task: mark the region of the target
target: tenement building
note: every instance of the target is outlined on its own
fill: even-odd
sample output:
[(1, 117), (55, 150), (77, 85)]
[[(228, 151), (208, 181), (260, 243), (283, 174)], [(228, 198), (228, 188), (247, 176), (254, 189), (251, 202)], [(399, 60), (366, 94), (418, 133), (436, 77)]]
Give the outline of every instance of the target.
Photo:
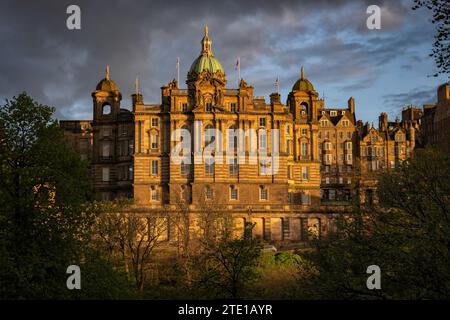
[[(208, 208), (220, 208), (233, 218), (238, 229), (249, 221), (256, 223), (252, 233), (268, 241), (307, 241), (311, 235), (321, 236), (335, 230), (335, 217), (348, 211), (352, 204), (370, 205), (375, 201), (376, 173), (384, 169), (395, 167), (409, 156), (415, 147), (421, 128), (421, 123), (432, 110), (427, 107), (424, 112), (412, 108), (404, 110), (401, 121), (389, 122), (386, 113), (381, 114), (378, 129), (356, 120), (354, 99), (350, 97), (346, 108), (327, 108), (302, 68), (298, 79), (293, 85), (284, 105), (278, 93), (272, 93), (268, 102), (264, 98), (254, 97), (252, 86), (241, 80), (237, 88), (228, 88), (225, 71), (213, 53), (211, 40), (206, 26), (200, 54), (193, 62), (187, 75), (186, 87), (182, 89), (176, 79), (161, 88), (162, 101), (157, 104), (146, 104), (137, 86), (132, 98), (132, 112), (121, 107), (121, 92), (110, 76), (109, 69), (92, 94), (93, 102), (93, 121), (61, 121), (61, 125), (72, 144), (84, 159), (90, 161), (91, 175), (98, 200), (109, 200), (124, 197), (133, 199), (136, 212), (149, 213), (165, 210), (170, 215), (182, 206), (194, 215)], [(433, 111), (433, 128), (442, 126), (443, 107), (448, 114), (449, 84), (439, 88), (439, 102)]]

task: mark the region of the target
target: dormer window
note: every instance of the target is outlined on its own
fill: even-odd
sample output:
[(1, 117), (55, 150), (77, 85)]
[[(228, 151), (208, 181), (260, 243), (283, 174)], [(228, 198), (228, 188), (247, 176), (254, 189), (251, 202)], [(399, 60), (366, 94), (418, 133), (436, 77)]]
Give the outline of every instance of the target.
[(337, 116), (337, 111), (333, 110), (334, 111), (330, 111), (330, 115), (333, 116)]

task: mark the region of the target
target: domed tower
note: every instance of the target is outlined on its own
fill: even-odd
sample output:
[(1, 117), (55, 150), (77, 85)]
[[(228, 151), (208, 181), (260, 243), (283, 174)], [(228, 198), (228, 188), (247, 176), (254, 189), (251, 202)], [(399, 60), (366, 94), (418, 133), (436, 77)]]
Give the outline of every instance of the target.
[(110, 79), (109, 68), (107, 65), (106, 72), (106, 76), (97, 84), (96, 89), (92, 94), (94, 110), (93, 111), (93, 151), (91, 165), (94, 187), (97, 199), (108, 200), (112, 200), (118, 197), (129, 197), (132, 193), (131, 184), (132, 186), (133, 169), (131, 156), (132, 144), (134, 140), (134, 134), (132, 124), (132, 115), (129, 111), (120, 108), (120, 104), (122, 97), (118, 87), (114, 81)]
[(305, 77), (303, 65), (301, 68), (300, 79), (297, 80), (288, 96), (287, 104), (290, 108), (290, 112), (294, 115), (294, 120), (301, 120), (310, 121), (317, 118), (317, 108), (316, 104), (318, 99), (318, 94), (315, 90), (311, 82)]
[(94, 114), (93, 116), (94, 122), (99, 121), (110, 121), (116, 119), (120, 111), (120, 103), (122, 96), (118, 87), (114, 81), (110, 79), (109, 66), (106, 66), (106, 77), (97, 84), (96, 89), (92, 94), (94, 107)]
[(221, 106), (223, 102), (223, 91), (226, 85), (226, 80), (225, 73), (221, 64), (214, 55), (212, 51), (212, 41), (209, 36), (208, 30), (208, 26), (205, 26), (204, 31), (204, 36), (201, 42), (201, 51), (200, 55), (192, 64), (188, 73), (186, 82), (189, 90), (190, 103), (195, 107), (205, 108), (205, 111), (211, 111), (216, 106)]

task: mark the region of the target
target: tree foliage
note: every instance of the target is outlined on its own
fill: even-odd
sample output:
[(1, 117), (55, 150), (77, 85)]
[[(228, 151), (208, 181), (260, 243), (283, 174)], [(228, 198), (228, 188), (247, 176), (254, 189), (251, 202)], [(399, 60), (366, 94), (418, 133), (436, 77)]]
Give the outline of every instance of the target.
[[(379, 181), (378, 192), (381, 207), (374, 208), (369, 211), (357, 210), (349, 217), (341, 222), (340, 228), (341, 232), (338, 239), (318, 246), (318, 251), (310, 255), (318, 269), (320, 275), (302, 284), (312, 293), (311, 297), (321, 298), (396, 299), (448, 299), (450, 295), (450, 157), (447, 153), (432, 149), (416, 150), (413, 159), (405, 162), (398, 168), (385, 173)], [(378, 265), (381, 269), (381, 290), (367, 290), (366, 283), (368, 276), (366, 270), (369, 265)]]
[(446, 0), (414, 0), (414, 5), (412, 9), (415, 10), (424, 7), (432, 11), (432, 23), (436, 25), (436, 32), (433, 45), (432, 53), (430, 54), (434, 59), (436, 63), (438, 71), (433, 76), (437, 77), (440, 74), (448, 74), (450, 70), (450, 63), (449, 59), (450, 51), (449, 49), (450, 41), (449, 37), (450, 33), (450, 3)]
[(93, 270), (108, 269), (111, 276), (114, 272), (91, 252), (87, 250), (92, 226), (98, 213), (89, 203), (91, 199), (91, 188), (87, 173), (87, 163), (81, 160), (67, 143), (57, 122), (52, 117), (54, 108), (38, 103), (24, 92), (0, 107), (0, 272), (0, 297), (12, 299), (88, 297), (89, 291), (98, 284), (84, 281), (84, 289), (77, 293), (69, 291), (66, 286), (66, 270), (69, 265), (75, 264), (86, 270), (92, 270), (88, 273), (93, 278)]

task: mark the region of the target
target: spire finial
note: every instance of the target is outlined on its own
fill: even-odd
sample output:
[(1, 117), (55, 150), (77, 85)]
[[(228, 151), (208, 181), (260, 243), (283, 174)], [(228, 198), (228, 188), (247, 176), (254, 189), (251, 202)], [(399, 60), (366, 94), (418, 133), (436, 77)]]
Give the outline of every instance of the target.
[(212, 42), (209, 38), (208, 33), (208, 27), (206, 24), (204, 30), (205, 34), (202, 40), (202, 54), (207, 55), (211, 55), (212, 53), (211, 46)]
[(138, 76), (136, 76), (135, 85), (135, 94), (138, 95), (139, 93), (139, 80)]
[(106, 68), (106, 79), (109, 80), (110, 78), (110, 74), (109, 65), (107, 65)]
[(304, 68), (302, 65), (301, 70), (301, 79), (304, 79)]

